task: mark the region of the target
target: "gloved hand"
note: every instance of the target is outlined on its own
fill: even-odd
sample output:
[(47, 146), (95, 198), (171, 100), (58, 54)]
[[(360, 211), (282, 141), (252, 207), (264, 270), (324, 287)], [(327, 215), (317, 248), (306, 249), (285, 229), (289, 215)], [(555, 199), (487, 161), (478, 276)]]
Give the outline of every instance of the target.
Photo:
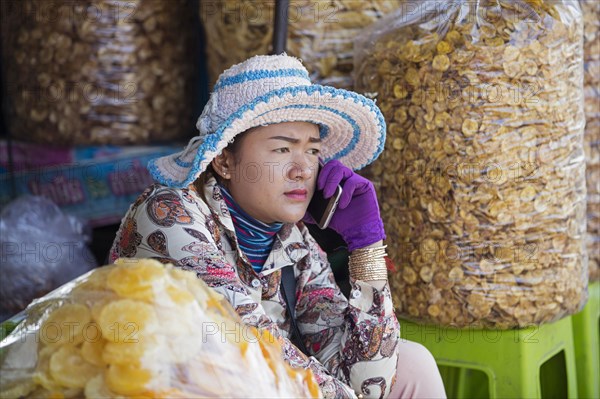
[[(328, 226), (339, 233), (347, 244), (349, 252), (367, 246), (385, 238), (384, 229), (373, 184), (368, 180), (357, 174), (337, 160), (332, 160), (323, 166), (317, 180), (317, 188), (322, 189), (325, 198), (329, 198), (333, 195), (338, 184), (341, 184), (343, 191), (337, 208)], [(317, 223), (307, 212), (303, 219), (305, 223)]]

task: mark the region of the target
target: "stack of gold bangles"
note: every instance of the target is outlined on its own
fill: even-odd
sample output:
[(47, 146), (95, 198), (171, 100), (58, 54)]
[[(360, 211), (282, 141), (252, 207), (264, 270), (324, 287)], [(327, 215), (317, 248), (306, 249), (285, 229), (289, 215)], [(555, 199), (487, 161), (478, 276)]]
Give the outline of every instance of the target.
[(352, 252), (349, 257), (349, 268), (350, 276), (355, 279), (364, 281), (379, 280), (387, 280), (387, 269), (385, 259), (387, 245), (379, 247), (357, 249)]

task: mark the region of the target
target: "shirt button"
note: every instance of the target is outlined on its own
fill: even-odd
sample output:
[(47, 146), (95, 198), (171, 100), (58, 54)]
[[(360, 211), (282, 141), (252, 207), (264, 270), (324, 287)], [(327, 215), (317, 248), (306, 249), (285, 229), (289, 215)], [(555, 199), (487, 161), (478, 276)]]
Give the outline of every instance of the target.
[(357, 290), (356, 290), (352, 293), (352, 297), (355, 298), (355, 299), (360, 297), (361, 296), (361, 292)]
[(257, 287), (261, 286), (261, 282), (257, 279), (253, 279), (255, 280), (252, 280), (251, 285), (255, 288), (259, 288)]

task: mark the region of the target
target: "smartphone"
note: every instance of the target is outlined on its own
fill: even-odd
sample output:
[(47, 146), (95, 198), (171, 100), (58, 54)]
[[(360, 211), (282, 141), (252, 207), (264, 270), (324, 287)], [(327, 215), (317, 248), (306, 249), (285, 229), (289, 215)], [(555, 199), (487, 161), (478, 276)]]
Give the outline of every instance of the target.
[[(316, 222), (318, 227), (325, 230), (328, 226), (339, 202), (342, 192), (342, 188), (339, 184), (331, 198), (325, 199), (322, 190), (316, 190), (308, 206), (308, 212)], [(320, 170), (321, 164), (319, 167), (319, 172)]]

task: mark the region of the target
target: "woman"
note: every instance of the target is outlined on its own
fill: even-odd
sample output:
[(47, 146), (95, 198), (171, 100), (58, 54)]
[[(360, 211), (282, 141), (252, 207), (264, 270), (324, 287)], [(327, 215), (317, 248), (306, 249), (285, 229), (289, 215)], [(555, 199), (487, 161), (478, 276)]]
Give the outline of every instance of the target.
[[(444, 389), (434, 360), (424, 347), (399, 340), (399, 326), (393, 310), (385, 262), (384, 232), (373, 184), (351, 171), (371, 163), (382, 151), (385, 139), (385, 123), (379, 110), (371, 100), (352, 92), (311, 84), (307, 71), (297, 59), (284, 55), (254, 57), (225, 71), (220, 77), (197, 125), (200, 132), (181, 153), (153, 160), (148, 167), (158, 183), (147, 189), (133, 205), (123, 220), (111, 252), (111, 260), (121, 257), (152, 257), (193, 271), (231, 303), (246, 324), (269, 329), (276, 335), (284, 338), (284, 356), (291, 365), (313, 369), (324, 397), (419, 397), (444, 397)], [(336, 285), (327, 257), (309, 233), (304, 223), (315, 222), (306, 211), (316, 187), (324, 190), (325, 197), (331, 196), (339, 183), (344, 193), (329, 225), (346, 241), (350, 255), (351, 292), (348, 301)], [(281, 287), (282, 269), (291, 265), (296, 279), (295, 318), (291, 319)], [(295, 321), (308, 357), (289, 341)], [(327, 161), (317, 177), (319, 159)]]

